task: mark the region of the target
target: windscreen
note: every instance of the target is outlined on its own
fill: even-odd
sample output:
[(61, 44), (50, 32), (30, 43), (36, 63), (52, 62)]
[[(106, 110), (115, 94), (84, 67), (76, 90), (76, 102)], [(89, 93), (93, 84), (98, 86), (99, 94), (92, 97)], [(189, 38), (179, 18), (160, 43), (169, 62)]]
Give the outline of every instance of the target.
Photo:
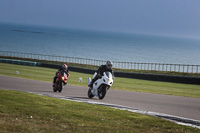
[(111, 76), (113, 75), (109, 72), (105, 72), (106, 76), (109, 78), (113, 77)]

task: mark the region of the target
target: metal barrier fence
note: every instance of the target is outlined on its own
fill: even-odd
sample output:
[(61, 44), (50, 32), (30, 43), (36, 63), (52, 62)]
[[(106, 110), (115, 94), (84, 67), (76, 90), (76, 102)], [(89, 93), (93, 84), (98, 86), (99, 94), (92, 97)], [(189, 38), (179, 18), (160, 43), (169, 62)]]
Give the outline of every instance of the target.
[[(169, 71), (176, 72), (195, 73), (200, 73), (200, 65), (196, 65), (178, 64), (172, 64), (154, 63), (145, 63), (127, 62), (123, 62), (113, 61), (113, 68), (126, 69), (144, 70), (159, 71)], [(106, 63), (107, 62), (103, 60), (99, 60), (84, 58), (71, 57), (61, 56), (47, 55), (28, 53), (17, 52), (5, 51), (0, 51), (0, 56), (17, 57), (30, 59), (34, 59), (46, 61), (55, 61), (62, 62), (75, 63), (79, 64), (92, 65), (99, 66)]]

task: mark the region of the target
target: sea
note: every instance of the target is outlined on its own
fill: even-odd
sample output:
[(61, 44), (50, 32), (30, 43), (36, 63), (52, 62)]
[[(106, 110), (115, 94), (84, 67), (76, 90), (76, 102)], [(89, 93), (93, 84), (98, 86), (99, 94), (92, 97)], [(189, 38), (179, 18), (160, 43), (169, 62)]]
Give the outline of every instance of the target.
[(101, 60), (107, 61), (107, 60), (123, 62), (150, 63), (182, 64), (196, 65), (200, 65), (200, 39), (184, 38), (173, 37), (165, 36), (160, 36), (140, 34), (121, 33), (117, 32), (100, 31), (96, 31), (79, 29), (75, 29), (55, 27), (51, 27), (39, 26), (16, 24), (0, 23), (0, 51), (7, 51), (29, 53), (48, 55), (85, 58)]

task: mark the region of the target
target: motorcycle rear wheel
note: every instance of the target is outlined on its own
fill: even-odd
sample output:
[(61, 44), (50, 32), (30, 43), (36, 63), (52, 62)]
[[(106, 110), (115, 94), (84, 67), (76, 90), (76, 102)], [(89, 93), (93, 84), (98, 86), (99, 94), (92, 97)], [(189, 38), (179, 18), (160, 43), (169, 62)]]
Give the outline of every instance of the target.
[(56, 92), (57, 92), (57, 88), (55, 87), (53, 87), (53, 91)]

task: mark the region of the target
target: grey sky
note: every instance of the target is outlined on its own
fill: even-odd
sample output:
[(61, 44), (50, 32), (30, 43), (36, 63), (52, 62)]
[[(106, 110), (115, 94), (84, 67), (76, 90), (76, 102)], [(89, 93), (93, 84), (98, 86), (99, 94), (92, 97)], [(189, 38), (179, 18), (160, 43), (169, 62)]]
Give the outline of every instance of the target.
[(13, 22), (27, 24), (31, 24), (51, 26), (55, 26), (77, 28), (100, 30), (117, 31), (138, 33), (153, 34), (163, 35), (178, 36), (184, 36), (200, 38), (200, 0), (0, 0), (0, 22)]

